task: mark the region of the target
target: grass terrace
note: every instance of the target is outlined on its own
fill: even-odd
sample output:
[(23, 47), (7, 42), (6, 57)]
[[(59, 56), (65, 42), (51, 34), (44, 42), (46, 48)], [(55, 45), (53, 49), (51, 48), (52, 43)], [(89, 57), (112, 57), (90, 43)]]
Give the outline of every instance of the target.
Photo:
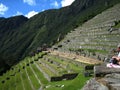
[[(30, 57), (27, 57), (18, 64), (12, 67), (10, 70), (3, 74), (3, 76), (0, 76), (0, 90), (37, 90), (41, 88), (43, 89), (41, 90), (69, 90), (78, 89), (82, 88), (85, 83), (90, 77), (84, 77), (83, 72), (83, 65), (81, 65), (77, 62), (76, 61), (64, 58), (51, 55), (47, 55), (44, 53), (39, 53), (34, 56)], [(62, 75), (71, 73), (78, 73), (77, 77), (70, 80), (64, 80), (56, 81), (52, 82), (45, 77), (47, 77), (51, 78), (52, 77), (62, 77)]]

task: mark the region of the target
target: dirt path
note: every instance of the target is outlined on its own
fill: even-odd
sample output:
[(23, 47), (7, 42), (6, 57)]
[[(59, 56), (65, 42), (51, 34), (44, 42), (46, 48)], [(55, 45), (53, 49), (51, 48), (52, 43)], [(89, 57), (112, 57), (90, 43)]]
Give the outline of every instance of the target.
[(99, 64), (103, 63), (103, 62), (96, 59), (91, 58), (78, 55), (74, 54), (67, 53), (56, 51), (50, 51), (50, 54), (53, 55), (57, 55), (61, 57), (72, 59), (73, 59), (79, 62), (89, 64)]

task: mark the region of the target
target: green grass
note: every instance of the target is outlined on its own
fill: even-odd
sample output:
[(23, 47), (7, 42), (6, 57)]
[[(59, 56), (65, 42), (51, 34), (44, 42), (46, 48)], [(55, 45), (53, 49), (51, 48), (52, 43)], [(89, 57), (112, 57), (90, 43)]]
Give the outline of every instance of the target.
[(94, 52), (105, 53), (109, 53), (107, 51), (103, 50), (91, 49), (83, 49), (88, 51), (90, 52)]
[(22, 81), (20, 77), (22, 77), (20, 75), (22, 74), (18, 73), (16, 75), (16, 89), (19, 90), (24, 90), (24, 87), (22, 85)]
[(69, 90), (74, 90), (81, 89), (85, 84), (87, 79), (88, 80), (91, 78), (89, 77), (84, 77), (83, 74), (79, 74), (78, 77), (73, 80), (62, 89), (64, 90), (68, 89)]
[(32, 90), (32, 88), (29, 81), (27, 76), (25, 70), (21, 70), (21, 74), (22, 78), (24, 81), (25, 90)]
[(71, 62), (67, 65), (69, 65), (68, 69), (70, 69), (74, 72), (78, 72), (82, 70), (83, 67), (81, 66), (76, 65)]
[[(66, 70), (66, 71), (71, 69), (72, 70), (76, 72), (77, 70), (77, 72), (81, 70), (82, 66), (76, 64), (75, 61), (69, 60), (65, 59), (67, 60), (64, 60), (58, 57), (52, 56), (46, 56), (46, 58), (48, 58), (54, 62), (52, 63), (51, 63), (45, 60), (41, 59), (41, 61), (47, 64), (53, 68), (59, 71), (63, 71)], [(53, 63), (55, 62), (59, 64), (61, 64), (59, 68), (58, 69), (58, 65)], [(63, 66), (67, 67), (65, 68), (61, 67)]]
[(15, 77), (17, 76), (12, 76), (10, 77), (9, 86), (9, 90), (16, 90), (16, 78)]
[(57, 57), (51, 56), (49, 56), (47, 57), (54, 61), (64, 65), (66, 66), (68, 64), (66, 62), (62, 60)]
[(28, 75), (29, 75), (30, 79), (31, 80), (33, 85), (35, 88), (36, 89), (40, 88), (40, 84), (39, 84), (37, 79), (31, 69), (30, 66), (28, 66), (26, 67), (27, 71)]
[(40, 72), (38, 68), (33, 64), (31, 65), (34, 70), (36, 73), (36, 74), (43, 85), (47, 84), (48, 82), (46, 78), (44, 78), (44, 76), (42, 72)]
[(119, 23), (115, 26), (113, 27), (115, 28), (120, 28), (120, 23)]
[(47, 68), (41, 64), (38, 64), (41, 69), (42, 67), (42, 69), (45, 73), (49, 75), (49, 77), (54, 76), (56, 75)]
[(4, 77), (0, 76), (0, 90), (2, 90), (3, 85), (2, 82), (2, 78)]
[(3, 85), (0, 80), (0, 90), (2, 90)]
[[(60, 67), (62, 68), (57, 68), (59, 67), (55, 64), (49, 62), (43, 59), (39, 59), (43, 62), (41, 63), (44, 63), (48, 65), (57, 72), (54, 74), (58, 75), (58, 72), (64, 69), (65, 68)], [(59, 73), (59, 75), (60, 75), (60, 74)]]
[[(50, 64), (52, 63), (45, 61), (47, 60), (44, 60), (42, 61), (48, 64), (52, 67), (54, 67), (54, 69), (56, 69), (59, 73), (61, 75), (65, 73), (68, 73), (69, 69), (70, 70), (74, 73), (75, 72), (79, 72), (81, 70), (81, 66), (76, 65), (74, 61), (70, 60), (64, 60), (57, 57), (51, 56), (47, 56), (49, 57), (45, 56), (48, 58), (53, 61), (58, 63), (62, 65), (58, 67), (58, 65), (54, 64)], [(63, 65), (64, 67), (65, 68), (62, 67)]]
[[(11, 87), (10, 84), (10, 79), (8, 81), (7, 78), (10, 78), (9, 75), (9, 71), (7, 71), (0, 79), (0, 89), (3, 90), (7, 90)], [(2, 83), (3, 80), (5, 83)], [(14, 79), (13, 78), (13, 80), (14, 80)]]
[[(64, 81), (52, 82), (45, 86), (49, 86), (50, 87), (43, 89), (46, 90), (81, 90), (81, 89), (84, 85), (86, 82), (86, 81), (90, 79), (90, 77), (84, 77), (83, 74), (79, 74), (75, 79), (71, 80)], [(60, 84), (60, 86), (64, 85), (63, 89), (62, 87), (58, 87)]]

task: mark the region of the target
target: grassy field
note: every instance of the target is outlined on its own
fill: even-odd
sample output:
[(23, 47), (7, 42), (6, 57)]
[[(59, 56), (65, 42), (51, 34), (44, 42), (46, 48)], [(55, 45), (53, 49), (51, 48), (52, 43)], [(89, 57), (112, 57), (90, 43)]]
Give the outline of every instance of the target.
[(80, 73), (76, 78), (72, 80), (60, 81), (56, 82), (52, 82), (48, 83), (49, 84), (45, 86), (47, 87), (43, 90), (79, 90), (83, 87), (86, 82), (86, 81), (90, 79), (90, 77), (84, 77), (82, 73)]

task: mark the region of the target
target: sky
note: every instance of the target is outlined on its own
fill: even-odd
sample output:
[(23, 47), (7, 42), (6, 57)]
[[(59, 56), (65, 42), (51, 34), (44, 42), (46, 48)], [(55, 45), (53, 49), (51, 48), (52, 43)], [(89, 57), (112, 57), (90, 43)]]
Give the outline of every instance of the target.
[(29, 18), (30, 18), (36, 14), (38, 14), (40, 12), (50, 9), (59, 9), (59, 8), (71, 5), (75, 0), (0, 0), (0, 17), (4, 17), (6, 18), (19, 15), (23, 15)]

